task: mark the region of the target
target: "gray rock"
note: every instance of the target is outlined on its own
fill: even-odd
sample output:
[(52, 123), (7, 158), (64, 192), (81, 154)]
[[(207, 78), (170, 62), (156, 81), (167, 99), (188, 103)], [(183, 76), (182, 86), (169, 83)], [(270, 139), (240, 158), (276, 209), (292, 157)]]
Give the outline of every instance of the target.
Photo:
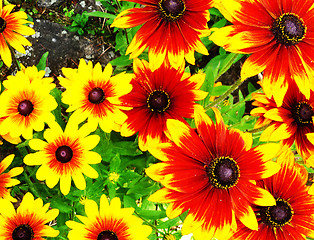
[(61, 75), (61, 67), (77, 67), (80, 58), (83, 58), (87, 60), (91, 60), (95, 63), (99, 61), (103, 67), (114, 58), (114, 50), (107, 46), (101, 43), (99, 39), (92, 36), (80, 36), (75, 33), (66, 31), (62, 25), (45, 20), (34, 19), (34, 30), (37, 32), (33, 35), (28, 37), (28, 39), (32, 44), (32, 46), (26, 48), (26, 54), (17, 54), (20, 61), (26, 66), (37, 65), (41, 57), (45, 52), (49, 52), (47, 65), (51, 72), (50, 76), (57, 76)]
[(62, 0), (38, 0), (37, 3), (38, 7), (52, 9), (50, 8), (55, 8), (57, 6), (61, 3), (62, 3)]

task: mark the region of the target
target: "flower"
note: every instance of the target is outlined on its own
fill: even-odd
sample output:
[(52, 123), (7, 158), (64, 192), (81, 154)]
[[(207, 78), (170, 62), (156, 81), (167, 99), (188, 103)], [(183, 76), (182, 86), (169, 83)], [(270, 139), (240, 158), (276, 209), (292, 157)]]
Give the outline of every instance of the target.
[(199, 0), (196, 2), (193, 0), (130, 0), (145, 6), (142, 8), (136, 8), (128, 9), (120, 13), (110, 27), (128, 28), (143, 25), (137, 32), (127, 49), (126, 54), (131, 53), (130, 57), (133, 58), (137, 57), (149, 46), (149, 59), (152, 70), (158, 68), (167, 58), (174, 69), (179, 68), (184, 62), (184, 58), (191, 64), (195, 64), (194, 51), (208, 55), (208, 51), (199, 38), (209, 35), (209, 30), (207, 26), (209, 19), (209, 14), (208, 10), (211, 6), (211, 0)]
[(31, 139), (33, 135), (33, 130), (38, 131), (43, 131), (45, 124), (45, 122), (49, 124), (55, 121), (55, 116), (50, 112), (57, 107), (57, 103), (53, 96), (49, 92), (56, 86), (52, 82), (54, 78), (43, 78), (45, 73), (44, 71), (38, 71), (36, 67), (32, 65), (32, 67), (23, 68), (21, 71), (17, 72), (16, 76), (9, 76), (8, 79), (3, 82), (5, 89), (0, 96), (1, 107), (0, 110), (0, 119), (5, 119), (0, 121), (0, 135), (4, 135), (9, 134), (13, 138), (17, 138), (22, 135), (26, 139)]
[(147, 151), (147, 144), (153, 144), (153, 142), (167, 141), (168, 139), (165, 134), (166, 128), (166, 120), (172, 118), (185, 122), (184, 118), (193, 118), (194, 107), (198, 105), (194, 102), (205, 98), (207, 94), (206, 92), (199, 90), (205, 79), (205, 74), (196, 74), (192, 76), (188, 73), (184, 73), (184, 64), (177, 70), (166, 64), (161, 65), (161, 67), (153, 71), (149, 68), (149, 64), (144, 60), (135, 59), (133, 67), (135, 75), (131, 82), (133, 88), (131, 92), (123, 97), (122, 102), (127, 106), (133, 108), (129, 111), (125, 111), (128, 117), (121, 129), (121, 136), (130, 136), (138, 132), (139, 146), (142, 151)]
[[(9, 133), (8, 133), (4, 135), (1, 135), (2, 138), (8, 142), (10, 142), (12, 144), (17, 144), (21, 142), (21, 141), (20, 137), (14, 138), (11, 137)], [(0, 126), (1, 124), (6, 117), (2, 117), (1, 119), (0, 117)]]
[(84, 125), (78, 130), (78, 126), (71, 117), (64, 130), (56, 123), (44, 131), (44, 137), (46, 141), (39, 139), (32, 139), (28, 142), (30, 147), (38, 152), (28, 154), (24, 158), (24, 163), (28, 165), (41, 165), (37, 171), (36, 176), (38, 180), (42, 181), (46, 180), (46, 183), (49, 188), (53, 188), (57, 184), (60, 178), (60, 189), (62, 194), (66, 195), (69, 193), (71, 185), (71, 179), (72, 177), (77, 188), (83, 191), (86, 187), (86, 182), (82, 173), (91, 178), (98, 178), (98, 173), (88, 164), (96, 164), (101, 162), (101, 157), (98, 153), (91, 151), (98, 143), (101, 138), (97, 135), (89, 135), (91, 131), (88, 125)]
[(149, 149), (153, 156), (162, 161), (149, 167), (146, 171), (147, 175), (156, 181), (160, 182), (165, 186), (149, 197), (150, 201), (166, 203), (170, 203), (166, 211), (169, 218), (174, 218), (188, 210), (188, 214), (183, 223), (182, 234), (193, 233), (195, 239), (210, 239), (214, 236), (219, 239), (225, 239), (236, 228), (235, 218), (241, 221), (244, 225), (253, 230), (257, 230), (258, 226), (251, 204), (262, 206), (270, 206), (275, 205), (275, 200), (269, 192), (255, 185), (254, 181), (269, 177), (279, 171), (279, 165), (271, 160), (279, 150), (279, 144), (272, 143), (262, 145), (252, 148), (252, 138), (251, 134), (232, 129), (228, 130), (224, 124), (218, 110), (213, 107), (216, 117), (216, 126), (203, 110), (195, 108), (195, 119), (196, 129), (191, 128), (177, 120), (169, 119), (167, 125), (173, 143), (162, 143)]
[(104, 132), (110, 132), (113, 130), (119, 131), (119, 127), (126, 119), (126, 115), (121, 112), (121, 103), (119, 99), (122, 95), (126, 94), (131, 91), (131, 87), (130, 83), (133, 74), (122, 73), (111, 77), (113, 70), (111, 64), (107, 64), (107, 65), (103, 72), (100, 63), (97, 63), (94, 68), (90, 60), (87, 65), (84, 59), (81, 59), (78, 68), (79, 69), (61, 68), (65, 78), (59, 77), (60, 84), (66, 88), (66, 90), (62, 95), (62, 101), (70, 106), (69, 107), (66, 112), (73, 112), (73, 118), (77, 120), (79, 123), (88, 118), (88, 122), (95, 131), (99, 123), (99, 125)]
[(59, 209), (52, 209), (48, 211), (50, 204), (48, 203), (43, 206), (43, 200), (37, 197), (36, 201), (31, 193), (26, 193), (19, 207), (15, 211), (13, 204), (9, 201), (5, 199), (0, 199), (0, 239), (4, 240), (21, 239), (32, 239), (37, 240), (44, 239), (41, 237), (57, 237), (60, 232), (45, 224), (53, 220), (57, 217), (59, 213)]
[(309, 99), (307, 99), (305, 95), (301, 93), (295, 83), (292, 82), (289, 86), (286, 94), (283, 100), (283, 104), (279, 107), (273, 98), (269, 99), (264, 93), (253, 93), (251, 97), (255, 100), (252, 104), (258, 107), (251, 110), (251, 115), (259, 117), (255, 125), (255, 128), (266, 126), (269, 126), (261, 133), (260, 141), (281, 141), (282, 144), (289, 147), (295, 142), (298, 153), (303, 156), (304, 159), (308, 158), (314, 150), (314, 145), (307, 139), (306, 134), (314, 131), (314, 127), (312, 118), (314, 115), (314, 93), (311, 89)]
[(24, 24), (32, 24), (32, 22), (28, 21), (26, 13), (21, 11), (11, 13), (15, 5), (10, 4), (3, 7), (2, 4), (2, 0), (0, 2), (0, 55), (5, 65), (9, 67), (11, 66), (12, 62), (11, 52), (8, 44), (21, 53), (25, 53), (25, 50), (23, 46), (31, 46), (31, 43), (23, 36), (27, 35), (31, 35), (36, 32), (32, 29)]
[(23, 167), (19, 167), (11, 168), (9, 172), (5, 173), (4, 172), (9, 166), (12, 162), (14, 158), (14, 154), (11, 154), (3, 159), (0, 163), (0, 199), (2, 198), (7, 199), (13, 202), (16, 202), (16, 199), (12, 198), (8, 189), (6, 188), (14, 186), (20, 183), (20, 181), (16, 179), (11, 178), (17, 176), (23, 172)]
[(247, 228), (240, 223), (238, 225), (238, 229), (231, 239), (245, 239), (249, 240), (262, 239), (276, 240), (297, 239), (305, 239), (305, 235), (312, 238), (314, 237), (314, 197), (308, 193), (309, 187), (305, 185), (307, 181), (307, 173), (306, 169), (295, 163), (293, 154), (289, 148), (285, 152), (278, 157), (277, 162), (281, 164), (281, 168), (279, 172), (271, 177), (263, 180), (259, 185), (268, 190), (276, 200), (276, 205), (268, 207), (254, 207), (255, 213), (257, 217), (259, 226), (258, 231), (253, 231)]
[(217, 30), (209, 37), (216, 44), (224, 47), (227, 51), (239, 53), (252, 54), (244, 63), (241, 70), (241, 78), (245, 79), (264, 71), (263, 85), (263, 89), (267, 97), (273, 96), (276, 103), (280, 107), (289, 84), (294, 80), (302, 93), (309, 99), (310, 93), (310, 89), (314, 89), (314, 75), (313, 71), (314, 47), (312, 40), (314, 36), (314, 30), (312, 27), (313, 6), (314, 0), (302, 1), (288, 0), (281, 4), (281, 2), (274, 0), (257, 1), (223, 0), (217, 6), (227, 20), (234, 24)]
[(148, 240), (148, 237), (152, 231), (150, 227), (146, 225), (142, 225), (142, 220), (132, 214), (135, 210), (132, 208), (121, 208), (121, 204), (120, 199), (116, 197), (112, 199), (110, 205), (106, 196), (102, 194), (100, 201), (100, 206), (99, 210), (96, 202), (92, 200), (85, 200), (85, 210), (87, 217), (79, 215), (75, 216), (83, 223), (79, 223), (71, 220), (66, 222), (66, 225), (71, 229), (68, 235), (69, 240), (89, 240), (93, 239), (124, 240)]

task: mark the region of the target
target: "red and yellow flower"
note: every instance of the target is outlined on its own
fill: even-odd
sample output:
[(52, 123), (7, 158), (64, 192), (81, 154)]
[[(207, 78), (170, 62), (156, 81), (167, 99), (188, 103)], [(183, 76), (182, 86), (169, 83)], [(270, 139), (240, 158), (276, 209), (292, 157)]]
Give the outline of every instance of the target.
[(89, 135), (92, 131), (86, 123), (78, 129), (78, 126), (71, 117), (64, 130), (56, 123), (44, 132), (44, 137), (46, 141), (39, 139), (32, 139), (29, 141), (29, 145), (33, 150), (37, 150), (38, 152), (28, 154), (24, 158), (24, 163), (28, 165), (41, 165), (37, 171), (36, 176), (38, 180), (42, 181), (46, 180), (46, 183), (49, 188), (53, 188), (60, 180), (60, 189), (62, 194), (66, 195), (70, 192), (72, 178), (77, 188), (83, 191), (86, 187), (86, 182), (83, 173), (91, 178), (98, 178), (98, 172), (88, 164), (96, 164), (101, 162), (101, 157), (97, 152), (91, 151), (99, 142), (100, 138), (98, 135)]
[(7, 173), (3, 173), (9, 166), (12, 162), (15, 156), (12, 154), (3, 159), (0, 163), (0, 198), (8, 199), (9, 200), (16, 203), (16, 199), (12, 198), (8, 189), (6, 188), (11, 187), (17, 185), (21, 182), (20, 181), (16, 179), (11, 178), (17, 176), (23, 172), (23, 167), (17, 167), (10, 169)]
[(109, 204), (107, 197), (102, 194), (100, 201), (100, 209), (94, 200), (85, 200), (85, 211), (87, 216), (75, 215), (82, 223), (70, 220), (65, 223), (71, 229), (68, 235), (69, 240), (88, 240), (97, 239), (120, 240), (148, 240), (148, 237), (152, 231), (150, 227), (146, 225), (142, 225), (142, 220), (139, 218), (133, 215), (134, 209), (132, 208), (121, 208), (121, 203), (119, 198), (113, 198)]
[(254, 127), (256, 128), (269, 126), (261, 133), (260, 141), (281, 141), (282, 144), (289, 147), (294, 143), (295, 143), (298, 153), (303, 156), (304, 160), (311, 156), (314, 149), (314, 145), (307, 139), (306, 134), (314, 131), (313, 119), (314, 113), (314, 93), (311, 89), (309, 98), (307, 99), (305, 95), (301, 93), (295, 83), (291, 82), (288, 88), (281, 107), (277, 105), (273, 97), (269, 99), (264, 93), (255, 93), (251, 95), (254, 101), (252, 104), (258, 107), (251, 110), (251, 115), (259, 117)]
[(31, 46), (31, 43), (23, 36), (27, 35), (31, 35), (35, 33), (35, 32), (32, 28), (25, 25), (25, 24), (29, 24), (33, 23), (27, 20), (27, 15), (24, 11), (19, 11), (11, 13), (15, 5), (10, 4), (3, 7), (2, 0), (0, 2), (0, 54), (2, 61), (3, 59), (4, 64), (10, 67), (12, 63), (12, 58), (10, 49), (8, 44), (15, 49), (21, 53), (25, 53), (25, 50), (23, 46)]
[(281, 105), (289, 84), (294, 81), (302, 93), (309, 99), (310, 93), (310, 89), (314, 90), (314, 43), (312, 39), (314, 38), (314, 28), (312, 28), (312, 23), (314, 12), (313, 6), (314, 0), (305, 1), (299, 0), (288, 0), (283, 2), (275, 0), (252, 1), (246, 0), (222, 0), (217, 6), (227, 20), (234, 24), (217, 30), (211, 35), (210, 39), (216, 44), (224, 47), (227, 51), (239, 53), (252, 54), (245, 62), (241, 70), (241, 75), (243, 79), (253, 76), (264, 71), (263, 86), (264, 91), (269, 99), (272, 95), (278, 106)]
[(173, 67), (177, 69), (183, 64), (185, 58), (190, 64), (195, 64), (194, 51), (207, 55), (208, 51), (199, 38), (210, 34), (207, 24), (209, 18), (209, 14), (208, 10), (211, 6), (211, 0), (145, 0), (129, 0), (132, 2), (138, 3), (145, 6), (142, 8), (136, 8), (128, 9), (120, 13), (110, 27), (129, 28), (144, 24), (137, 32), (127, 49), (126, 54), (131, 53), (130, 58), (138, 57), (148, 46), (149, 50), (148, 54), (151, 67), (154, 71), (157, 68), (167, 59)]
[(262, 206), (270, 206), (275, 205), (275, 200), (268, 191), (255, 185), (255, 180), (260, 180), (271, 176), (279, 171), (279, 165), (271, 160), (279, 150), (279, 144), (270, 143), (252, 148), (252, 137), (249, 133), (244, 134), (238, 130), (228, 130), (224, 124), (220, 114), (217, 109), (213, 109), (216, 116), (216, 125), (202, 110), (195, 108), (195, 119), (196, 129), (191, 128), (177, 120), (169, 119), (166, 124), (173, 143), (162, 143), (149, 149), (154, 156), (162, 161), (149, 167), (146, 172), (152, 179), (161, 183), (165, 186), (149, 197), (150, 201), (166, 203), (170, 203), (166, 212), (170, 218), (176, 217), (189, 209), (189, 212), (183, 223), (182, 234), (194, 233), (195, 239), (210, 239), (214, 236), (219, 239), (226, 239), (232, 231), (236, 229), (236, 219), (240, 220), (244, 225), (253, 230), (258, 230), (258, 223), (252, 208), (251, 204)]
[(56, 117), (50, 112), (57, 107), (57, 103), (54, 97), (49, 93), (56, 86), (52, 82), (54, 78), (44, 78), (45, 71), (38, 71), (36, 67), (32, 65), (32, 67), (23, 68), (22, 70), (17, 72), (16, 76), (8, 76), (8, 79), (3, 82), (5, 89), (0, 96), (1, 107), (0, 110), (0, 135), (5, 135), (9, 134), (11, 138), (15, 139), (22, 135), (26, 139), (31, 139), (33, 135), (33, 130), (38, 131), (42, 131), (46, 123), (50, 124), (54, 122)]
[(276, 200), (276, 206), (262, 207), (259, 206), (253, 207), (258, 220), (258, 231), (253, 231), (244, 226), (243, 224), (239, 223), (237, 232), (230, 238), (236, 240), (244, 239), (249, 240), (254, 240), (258, 239), (263, 240), (267, 240), (306, 239), (306, 236), (313, 238), (314, 236), (314, 196), (308, 193), (309, 187), (306, 185), (308, 174), (305, 168), (295, 163), (294, 156), (290, 149), (288, 149), (278, 157), (277, 162), (281, 164), (281, 168), (279, 172), (271, 177), (263, 180), (259, 184), (259, 185), (270, 192)]
[(99, 124), (102, 130), (106, 132), (111, 132), (112, 130), (119, 131), (120, 127), (127, 117), (121, 110), (122, 108), (119, 98), (131, 91), (132, 87), (130, 82), (134, 74), (122, 73), (115, 76), (111, 76), (113, 71), (111, 64), (108, 64), (103, 71), (99, 62), (94, 67), (90, 60), (87, 64), (84, 59), (81, 59), (79, 64), (78, 69), (67, 68), (63, 68), (62, 71), (65, 77), (59, 77), (60, 84), (67, 89), (62, 95), (62, 101), (70, 106), (69, 107), (66, 112), (74, 112), (72, 117), (80, 123), (87, 119), (91, 128), (95, 130)]
[(146, 151), (148, 144), (152, 144), (155, 142), (162, 142), (169, 141), (165, 133), (166, 129), (166, 119), (177, 119), (185, 123), (184, 118), (193, 118), (195, 106), (199, 105), (194, 102), (204, 99), (208, 93), (199, 90), (205, 79), (205, 74), (196, 74), (192, 76), (188, 73), (184, 73), (184, 64), (177, 70), (171, 67), (167, 64), (163, 64), (153, 72), (149, 66), (149, 63), (144, 60), (134, 59), (133, 71), (135, 75), (131, 82), (133, 88), (131, 92), (121, 98), (122, 102), (127, 106), (133, 109), (124, 112), (129, 116), (121, 128), (121, 136), (130, 136), (138, 132), (139, 146), (142, 151)]
[(19, 207), (15, 211), (13, 204), (9, 201), (5, 199), (0, 199), (0, 239), (4, 240), (21, 239), (25, 239), (40, 240), (45, 239), (42, 237), (56, 237), (59, 235), (59, 231), (54, 229), (46, 224), (53, 220), (57, 217), (59, 213), (59, 209), (52, 209), (48, 210), (50, 205), (49, 203), (43, 205), (43, 201), (39, 198), (35, 199), (31, 193), (26, 193)]

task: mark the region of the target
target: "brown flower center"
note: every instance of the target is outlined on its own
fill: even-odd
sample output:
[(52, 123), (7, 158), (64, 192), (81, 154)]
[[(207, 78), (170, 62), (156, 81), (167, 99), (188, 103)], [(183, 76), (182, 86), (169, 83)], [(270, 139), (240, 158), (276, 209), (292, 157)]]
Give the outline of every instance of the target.
[(4, 32), (5, 29), (7, 24), (6, 25), (6, 21), (2, 18), (0, 16), (0, 33)]
[(148, 107), (151, 111), (160, 113), (165, 111), (169, 108), (170, 104), (170, 100), (169, 95), (164, 91), (160, 90), (156, 90), (149, 94), (147, 101)]
[(205, 166), (210, 182), (214, 187), (222, 189), (227, 189), (232, 187), (236, 185), (240, 176), (239, 166), (237, 164), (232, 158), (226, 157), (218, 157), (210, 162), (210, 164)]
[(71, 148), (68, 146), (64, 145), (62, 146), (61, 146), (56, 150), (55, 154), (57, 161), (61, 162), (62, 163), (66, 163), (70, 161), (71, 161), (71, 160), (73, 156), (73, 152)]
[(103, 231), (98, 235), (97, 240), (118, 240), (118, 239), (117, 235), (113, 232), (108, 230), (104, 231)]
[(184, 13), (186, 9), (186, 8), (185, 4), (183, 0), (162, 0), (158, 3), (159, 11), (160, 13), (162, 18), (168, 21), (175, 21), (179, 19)]
[(34, 108), (33, 109), (33, 104), (28, 100), (24, 100), (20, 102), (18, 106), (18, 111), (21, 115), (26, 116), (30, 115), (32, 112)]
[(269, 225), (273, 227), (281, 227), (285, 225), (290, 222), (292, 218), (294, 213), (292, 208), (290, 204), (286, 201), (282, 199), (278, 198), (277, 200), (276, 198), (276, 205), (274, 206), (265, 207), (261, 207), (260, 213), (262, 222)]
[(100, 88), (95, 88), (93, 89), (89, 92), (88, 99), (91, 103), (96, 104), (98, 104), (104, 101), (105, 100), (105, 96), (104, 91)]
[(314, 114), (313, 110), (311, 106), (305, 102), (299, 102), (292, 110), (292, 116), (297, 124), (297, 125), (302, 126), (312, 125), (313, 123), (313, 122), (312, 118)]
[(294, 45), (301, 41), (302, 41), (305, 36), (306, 32), (306, 26), (305, 26), (303, 21), (298, 15), (291, 13), (285, 13), (275, 20), (272, 26), (271, 30), (273, 33), (277, 42), (284, 45), (289, 46)]
[(31, 227), (27, 224), (24, 224), (20, 225), (13, 230), (12, 236), (13, 240), (30, 240), (34, 238), (34, 233)]

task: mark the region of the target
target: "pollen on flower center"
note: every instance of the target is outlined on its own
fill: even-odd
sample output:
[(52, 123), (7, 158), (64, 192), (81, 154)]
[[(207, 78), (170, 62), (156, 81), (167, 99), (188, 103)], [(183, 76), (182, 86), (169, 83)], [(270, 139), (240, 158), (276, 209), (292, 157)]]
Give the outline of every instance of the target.
[(306, 26), (305, 26), (303, 21), (300, 17), (295, 14), (291, 13), (285, 13), (275, 20), (272, 26), (271, 30), (273, 33), (278, 43), (288, 46), (294, 45), (301, 41), (302, 41), (305, 36), (306, 32)]
[(170, 100), (169, 95), (164, 91), (160, 90), (156, 90), (149, 94), (147, 101), (148, 107), (151, 111), (159, 112), (160, 113), (165, 111), (169, 108), (170, 104)]
[(108, 230), (104, 230), (106, 231), (103, 231), (98, 235), (97, 240), (118, 240), (118, 239), (117, 235), (113, 232)]
[(25, 224), (24, 224), (15, 228), (12, 234), (12, 236), (13, 240), (29, 240), (33, 239), (34, 235), (34, 233), (32, 229), (29, 225)]
[(0, 16), (0, 33), (1, 33), (5, 30), (6, 26), (6, 21), (2, 18)]
[(277, 199), (276, 202), (276, 206), (262, 207), (260, 212), (261, 216), (261, 219), (264, 223), (269, 225), (273, 227), (281, 227), (285, 225), (290, 222), (294, 213), (292, 208), (290, 204), (286, 201), (282, 199)]
[(217, 188), (224, 189), (230, 188), (236, 185), (240, 176), (240, 173), (239, 168), (237, 164), (232, 158), (226, 157), (218, 157), (210, 162), (210, 164), (205, 166), (206, 170), (207, 168), (207, 173), (209, 177), (210, 182), (213, 186)]
[(18, 111), (21, 115), (26, 116), (30, 115), (32, 112), (34, 108), (33, 109), (33, 104), (28, 100), (24, 100), (20, 102), (18, 106)]
[(299, 102), (292, 110), (292, 116), (296, 122), (299, 126), (304, 126), (308, 125), (313, 124), (312, 118), (314, 114), (312, 107), (305, 102)]
[(162, 18), (169, 21), (175, 21), (181, 17), (184, 13), (186, 9), (186, 8), (185, 4), (183, 0), (161, 0), (158, 4), (160, 13), (161, 13)]
[(88, 99), (91, 103), (96, 104), (98, 104), (104, 101), (105, 100), (105, 96), (104, 91), (100, 88), (95, 88), (93, 89), (89, 92)]
[(57, 161), (61, 162), (62, 163), (66, 163), (70, 161), (71, 161), (71, 160), (73, 156), (73, 152), (71, 148), (68, 146), (64, 145), (62, 146), (61, 146), (56, 150), (55, 154)]

